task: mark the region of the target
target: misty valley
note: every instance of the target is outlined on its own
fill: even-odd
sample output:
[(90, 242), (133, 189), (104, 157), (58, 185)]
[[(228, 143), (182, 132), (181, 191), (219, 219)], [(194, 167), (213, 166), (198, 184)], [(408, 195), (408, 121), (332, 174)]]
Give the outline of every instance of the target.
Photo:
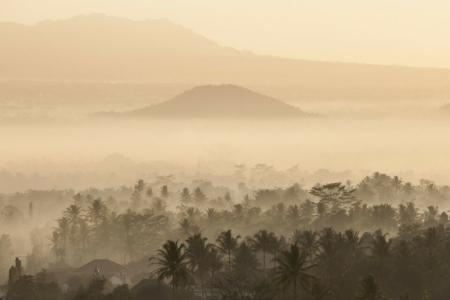
[[(448, 300), (450, 296), (450, 138), (450, 68), (446, 67), (448, 17), (429, 13), (416, 1), (397, 3), (404, 15), (396, 15), (392, 3), (359, 1), (353, 0), (337, 2), (324, 1), (174, 1), (65, 0), (27, 1), (0, 1), (0, 300)], [(232, 47), (214, 41), (207, 32), (246, 42)], [(101, 13), (74, 15), (95, 9), (106, 11), (114, 7), (120, 18)], [(281, 57), (278, 53), (297, 53), (312, 59)], [(431, 7), (446, 13), (445, 4), (436, 2)], [(414, 11), (420, 12), (410, 24), (405, 17)], [(144, 20), (129, 17), (132, 6)], [(226, 15), (227, 23), (220, 31), (220, 19)], [(165, 18), (177, 12), (176, 22)], [(325, 62), (313, 58), (336, 57)], [(242, 46), (254, 45), (254, 52)]]
[[(56, 98), (49, 97), (48, 108), (34, 111), (32, 101), (19, 112), (5, 108), (0, 130), (2, 140), (0, 182), (0, 267), (1, 295), (7, 299), (45, 300), (124, 299), (354, 299), (445, 299), (450, 268), (449, 200), (450, 192), (447, 161), (450, 143), (445, 137), (449, 120), (434, 104), (408, 111), (380, 105), (353, 111), (342, 110), (337, 103), (287, 103), (237, 85), (206, 85), (171, 93), (166, 101), (141, 101), (124, 107), (105, 99), (83, 104), (69, 102), (62, 106), (55, 104)], [(384, 109), (391, 113), (379, 115)], [(421, 115), (427, 109), (433, 113)]]
[(447, 279), (450, 274), (449, 198), (450, 192), (447, 160), (450, 143), (445, 137), (449, 120), (436, 101), (421, 107), (415, 101), (397, 103), (393, 106), (360, 104), (360, 108), (352, 111), (336, 102), (285, 102), (250, 89), (235, 85), (203, 85), (180, 91), (172, 87), (154, 91), (154, 101), (145, 100), (138, 94), (125, 106), (117, 103), (111, 92), (85, 103), (76, 102), (87, 92), (72, 96), (66, 90), (60, 95), (46, 92), (33, 104), (32, 95), (21, 95), (24, 106), (18, 110), (5, 106), (1, 122), (0, 225), (0, 295), (11, 300), (165, 299), (444, 299), (449, 293)]

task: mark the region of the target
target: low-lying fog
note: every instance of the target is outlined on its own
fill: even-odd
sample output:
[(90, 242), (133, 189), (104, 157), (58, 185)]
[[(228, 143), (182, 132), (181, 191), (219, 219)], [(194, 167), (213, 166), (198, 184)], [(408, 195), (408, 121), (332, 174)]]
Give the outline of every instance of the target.
[[(339, 116), (275, 122), (249, 121), (176, 121), (84, 120), (60, 123), (1, 124), (0, 129), (2, 144), (0, 151), (0, 167), (10, 172), (26, 174), (36, 173), (43, 176), (56, 173), (67, 174), (112, 168), (115, 158), (110, 154), (119, 154), (137, 163), (161, 162), (190, 168), (188, 172), (203, 171), (209, 165), (212, 173), (228, 173), (236, 163), (250, 165), (265, 163), (279, 169), (287, 169), (297, 164), (300, 169), (313, 171), (322, 168), (334, 171), (349, 170), (356, 174), (379, 171), (408, 176), (410, 181), (425, 178), (444, 183), (450, 182), (448, 155), (450, 151), (450, 141), (447, 137), (450, 120), (443, 118), (405, 118), (385, 117), (361, 118)], [(88, 185), (105, 184), (112, 179), (94, 177)], [(68, 187), (76, 187), (80, 184), (75, 181), (52, 183)], [(37, 186), (49, 186), (41, 180)], [(108, 163), (100, 164), (108, 156)], [(132, 173), (128, 179), (134, 180)], [(174, 172), (167, 168), (166, 173)]]
[[(438, 103), (381, 103), (309, 102), (297, 104), (303, 111), (317, 113), (316, 117), (275, 121), (199, 120), (141, 120), (102, 118), (91, 115), (99, 108), (86, 107), (82, 110), (65, 106), (35, 110), (26, 107), (25, 114), (0, 118), (0, 224), (11, 239), (11, 254), (0, 267), (0, 280), (5, 279), (6, 270), (15, 256), (33, 255), (47, 258), (40, 266), (51, 265), (55, 260), (50, 238), (66, 208), (80, 197), (87, 203), (97, 197), (102, 199), (114, 213), (123, 213), (132, 206), (137, 182), (141, 179), (153, 190), (146, 207), (153, 207), (164, 186), (169, 187), (171, 196), (165, 200), (171, 216), (180, 211), (180, 196), (184, 187), (189, 187), (193, 192), (198, 186), (203, 188), (210, 202), (198, 206), (202, 211), (210, 207), (221, 209), (226, 205), (242, 203), (249, 195), (251, 200), (261, 191), (283, 191), (293, 187), (300, 189), (302, 202), (310, 196), (309, 189), (317, 183), (341, 182), (358, 187), (364, 203), (389, 203), (393, 208), (406, 201), (414, 201), (421, 211), (434, 204), (444, 211), (448, 209), (448, 185), (450, 181), (450, 165), (448, 161), (450, 141), (447, 137), (450, 120), (445, 114), (437, 112)], [(364, 185), (359, 185), (366, 176), (371, 176), (370, 185), (375, 185), (376, 194), (364, 194)], [(406, 191), (413, 190), (412, 194), (390, 193), (389, 187), (399, 185)], [(233, 201), (224, 203), (222, 196), (229, 192)], [(272, 227), (279, 223), (271, 221), (262, 214)], [(172, 226), (178, 226), (178, 219), (174, 218)], [(78, 267), (82, 262), (71, 262)], [(380, 175), (377, 171), (393, 176)], [(0, 112), (7, 116), (6, 109)]]

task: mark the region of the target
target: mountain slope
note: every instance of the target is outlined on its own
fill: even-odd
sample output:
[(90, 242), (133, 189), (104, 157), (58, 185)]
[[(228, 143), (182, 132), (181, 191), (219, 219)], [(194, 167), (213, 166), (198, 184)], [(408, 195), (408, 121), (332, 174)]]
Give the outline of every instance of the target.
[(0, 63), (0, 77), (6, 78), (88, 80), (155, 80), (174, 75), (171, 70), (186, 61), (194, 62), (201, 59), (202, 54), (219, 54), (222, 48), (210, 41), (182, 27), (165, 20), (146, 21), (138, 22), (101, 15), (87, 15), (61, 21), (43, 22), (33, 26), (27, 26), (8, 23), (0, 24), (0, 36), (2, 44)]
[(430, 97), (439, 98), (450, 96), (450, 70), (442, 69), (321, 62), (289, 59), (254, 54), (223, 47), (183, 27), (164, 20), (133, 21), (101, 15), (87, 15), (59, 21), (43, 22), (33, 26), (28, 26), (9, 23), (0, 23), (0, 79), (74, 80), (81, 81), (133, 81), (183, 83), (195, 85), (207, 83), (218, 84), (225, 82), (249, 86), (282, 86), (295, 87), (300, 97), (313, 97), (317, 95), (338, 98), (401, 98), (417, 97), (426, 99)]
[(211, 118), (252, 119), (291, 118), (308, 116), (309, 115), (294, 107), (272, 98), (235, 85), (220, 85), (216, 86), (211, 85), (197, 87), (187, 91), (165, 102), (124, 114), (129, 117), (169, 118)]

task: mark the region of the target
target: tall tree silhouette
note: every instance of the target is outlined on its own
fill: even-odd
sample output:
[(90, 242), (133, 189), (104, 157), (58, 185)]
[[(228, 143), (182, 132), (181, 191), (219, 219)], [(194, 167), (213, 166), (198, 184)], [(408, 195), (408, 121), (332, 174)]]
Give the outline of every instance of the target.
[(232, 263), (231, 260), (232, 255), (232, 251), (236, 249), (238, 245), (238, 241), (240, 238), (240, 236), (233, 236), (232, 231), (233, 230), (228, 230), (221, 233), (220, 234), (217, 239), (218, 246), (221, 251), (228, 257), (228, 265), (231, 270)]
[(197, 274), (200, 282), (200, 286), (203, 298), (204, 296), (204, 285), (205, 275), (208, 270), (208, 257), (209, 251), (213, 246), (207, 242), (207, 238), (202, 236), (200, 233), (189, 237), (186, 241), (187, 246), (185, 253), (189, 263), (190, 268), (193, 272)]
[(167, 279), (170, 280), (170, 283), (172, 290), (173, 295), (175, 295), (177, 289), (182, 285), (187, 282), (189, 276), (187, 255), (184, 250), (185, 250), (185, 246), (177, 241), (173, 241), (169, 240), (158, 251), (155, 261), (157, 268), (155, 272), (159, 281), (162, 281)]
[(297, 244), (292, 244), (289, 249), (281, 252), (279, 257), (277, 258), (278, 264), (275, 275), (275, 282), (280, 285), (285, 289), (290, 286), (294, 287), (293, 288), (293, 299), (296, 300), (298, 292), (298, 285), (304, 288), (310, 287), (312, 281), (316, 278), (308, 272), (316, 266), (309, 263), (307, 259), (308, 255), (304, 252), (301, 252)]
[(271, 251), (273, 244), (276, 239), (276, 235), (272, 232), (268, 232), (267, 230), (261, 230), (255, 234), (251, 240), (252, 245), (256, 251), (261, 251), (263, 255), (263, 267), (264, 273), (266, 270), (266, 254), (270, 251)]

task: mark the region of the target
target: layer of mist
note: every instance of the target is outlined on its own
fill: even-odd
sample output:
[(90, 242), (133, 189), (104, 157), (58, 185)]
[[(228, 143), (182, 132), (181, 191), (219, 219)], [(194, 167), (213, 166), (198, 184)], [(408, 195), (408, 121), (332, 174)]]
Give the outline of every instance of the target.
[(0, 300), (340, 300), (447, 300), (450, 294), (448, 279), (450, 275), (450, 175), (448, 130), (450, 123), (450, 70), (299, 60), (259, 55), (222, 46), (168, 20), (133, 21), (102, 15), (87, 15), (64, 20), (42, 22), (32, 26), (0, 22)]

